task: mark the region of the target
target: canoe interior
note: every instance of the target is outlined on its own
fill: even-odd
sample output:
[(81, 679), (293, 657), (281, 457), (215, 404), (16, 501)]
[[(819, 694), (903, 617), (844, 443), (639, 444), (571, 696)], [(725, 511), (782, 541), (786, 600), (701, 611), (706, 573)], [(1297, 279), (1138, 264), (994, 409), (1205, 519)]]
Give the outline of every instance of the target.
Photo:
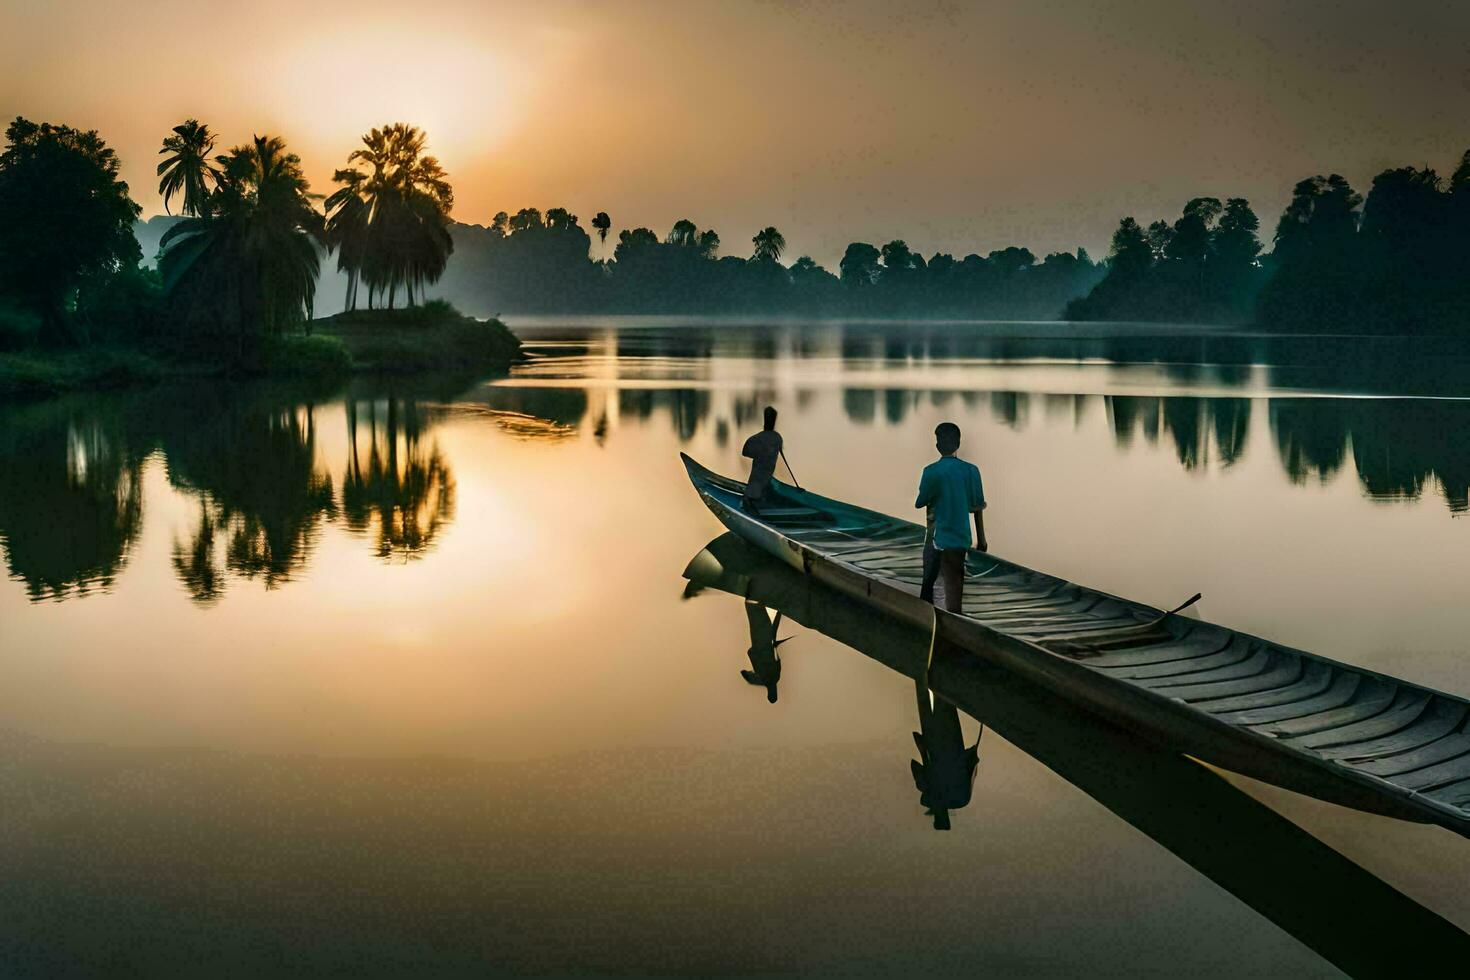
[(1102, 593), (977, 551), (967, 556), (963, 616), (940, 614), (918, 599), (924, 530), (916, 524), (773, 482), (776, 501), (757, 517), (741, 512), (742, 483), (714, 474), (685, 455), (686, 468), (703, 500), (727, 527), (756, 546), (913, 624), (931, 625), (966, 649), (1006, 664), (1116, 721), (1120, 716), (1180, 751), (1256, 778), (1360, 809), (1441, 825), (1470, 837), (1470, 701), (1215, 625)]

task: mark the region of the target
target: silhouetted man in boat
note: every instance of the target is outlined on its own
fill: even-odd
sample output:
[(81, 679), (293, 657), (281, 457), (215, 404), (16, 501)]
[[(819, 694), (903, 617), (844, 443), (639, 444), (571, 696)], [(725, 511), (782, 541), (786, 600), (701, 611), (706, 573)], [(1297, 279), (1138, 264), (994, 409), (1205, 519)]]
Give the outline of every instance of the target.
[(748, 438), (743, 447), (743, 456), (752, 460), (751, 469), (742, 501), (742, 509), (749, 513), (758, 515), (760, 505), (765, 502), (777, 460), (783, 449), (782, 437), (775, 429), (777, 410), (769, 405), (764, 410), (764, 430)]
[[(936, 446), (942, 457), (923, 469), (915, 506), (927, 509), (928, 523), (924, 553), (924, 574), (920, 597), (933, 603), (935, 579), (942, 579), (944, 586), (944, 608), (955, 613), (962, 610), (965, 555), (972, 544), (980, 551), (989, 550), (982, 521), (985, 502), (980, 471), (976, 466), (957, 457), (961, 434), (957, 425), (944, 421), (935, 430)], [(972, 514), (975, 535), (972, 543), (969, 524)]]

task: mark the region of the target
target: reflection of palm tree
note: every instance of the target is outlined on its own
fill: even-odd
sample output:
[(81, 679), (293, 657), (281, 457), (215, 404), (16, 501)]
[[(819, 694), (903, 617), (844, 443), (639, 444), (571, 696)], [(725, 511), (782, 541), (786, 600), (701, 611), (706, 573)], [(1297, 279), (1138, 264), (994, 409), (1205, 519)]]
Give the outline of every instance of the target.
[(187, 548), (176, 540), (173, 545), (171, 560), (176, 575), (196, 604), (207, 605), (215, 603), (224, 594), (224, 579), (217, 568), (214, 552), (217, 528), (216, 519), (205, 502), (201, 501), (199, 522)]
[(436, 444), (425, 455), (421, 450), (416, 404), (405, 401), (401, 421), (398, 401), (388, 399), (387, 421), (382, 440), (378, 438), (375, 407), (370, 416), (370, 444), (366, 468), (362, 464), (357, 441), (357, 414), (355, 405), (348, 415), (350, 453), (342, 493), (343, 512), (348, 528), (360, 533), (375, 529), (377, 553), (380, 558), (417, 558), (433, 545), (441, 529), (453, 519), (455, 503), (454, 479)]
[(167, 212), (173, 195), (178, 194), (183, 198), (181, 211), (184, 215), (196, 217), (203, 215), (209, 207), (210, 186), (218, 181), (219, 173), (210, 160), (215, 144), (215, 138), (207, 126), (194, 119), (190, 119), (172, 129), (173, 134), (163, 141), (160, 154), (172, 154), (157, 165), (157, 175), (160, 179), (159, 188)]
[(268, 589), (290, 580), (304, 568), (319, 533), (321, 521), (336, 514), (335, 495), (330, 476), (316, 465), (314, 415), (311, 408), (229, 410), (216, 427), (199, 426), (165, 442), (170, 480), (179, 489), (197, 494), (201, 502), (200, 528), (190, 547), (175, 546), (175, 569), (186, 589), (200, 601), (210, 601), (213, 596), (207, 587), (213, 570), (215, 535), (225, 534), (224, 567), (246, 578), (262, 577)]
[(142, 522), (141, 461), (127, 453), (122, 436), (94, 417), (48, 421), (31, 431), (15, 426), (0, 450), (0, 534), (10, 573), (24, 582), (31, 600), (58, 599), (108, 588), (125, 564)]

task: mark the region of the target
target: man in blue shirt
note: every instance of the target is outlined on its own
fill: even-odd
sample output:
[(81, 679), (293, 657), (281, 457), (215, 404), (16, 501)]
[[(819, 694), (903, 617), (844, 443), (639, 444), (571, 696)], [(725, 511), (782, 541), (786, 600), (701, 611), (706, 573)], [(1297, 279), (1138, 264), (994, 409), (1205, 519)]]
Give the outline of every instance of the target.
[(973, 514), (975, 536), (972, 543), (980, 552), (989, 550), (982, 519), (985, 502), (980, 472), (976, 466), (957, 457), (961, 434), (957, 425), (947, 421), (935, 428), (936, 446), (942, 458), (924, 467), (915, 506), (927, 509), (928, 529), (925, 542), (923, 583), (920, 595), (932, 604), (935, 579), (942, 578), (944, 585), (944, 609), (953, 612), (961, 612), (965, 556), (971, 545), (970, 518)]

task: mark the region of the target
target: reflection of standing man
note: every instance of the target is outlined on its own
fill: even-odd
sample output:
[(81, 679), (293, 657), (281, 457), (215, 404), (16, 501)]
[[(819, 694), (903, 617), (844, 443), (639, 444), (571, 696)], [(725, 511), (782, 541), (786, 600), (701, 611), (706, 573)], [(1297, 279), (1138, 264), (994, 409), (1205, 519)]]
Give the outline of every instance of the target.
[(982, 727), (973, 746), (965, 746), (958, 711), (953, 704), (937, 697), (929, 690), (923, 679), (916, 679), (916, 686), (920, 731), (912, 733), (921, 758), (911, 761), (911, 772), (927, 815), (931, 816), (935, 830), (950, 830), (950, 810), (966, 807), (971, 800), (978, 761), (978, 748)]
[(782, 666), (777, 647), (786, 640), (777, 638), (783, 614), (777, 612), (773, 621), (765, 606), (753, 600), (746, 599), (745, 606), (751, 641), (747, 654), (751, 664), (751, 670), (741, 670), (740, 674), (748, 684), (765, 687), (769, 703), (777, 703), (777, 688), (781, 675)]
[(965, 556), (972, 543), (969, 523), (972, 514), (975, 532), (974, 545), (981, 551), (989, 550), (982, 521), (985, 502), (980, 472), (976, 466), (957, 457), (961, 434), (957, 425), (947, 421), (935, 428), (936, 446), (942, 458), (924, 467), (915, 506), (928, 509), (932, 535), (926, 535), (924, 582), (920, 593), (933, 602), (933, 585), (936, 577), (943, 579), (945, 595), (944, 608), (952, 612), (961, 612)]
[(748, 438), (743, 447), (743, 456), (752, 460), (751, 469), (742, 501), (742, 509), (751, 514), (759, 515), (759, 507), (768, 493), (770, 481), (783, 448), (782, 438), (775, 428), (777, 413), (773, 406), (767, 406), (764, 410), (764, 430)]

